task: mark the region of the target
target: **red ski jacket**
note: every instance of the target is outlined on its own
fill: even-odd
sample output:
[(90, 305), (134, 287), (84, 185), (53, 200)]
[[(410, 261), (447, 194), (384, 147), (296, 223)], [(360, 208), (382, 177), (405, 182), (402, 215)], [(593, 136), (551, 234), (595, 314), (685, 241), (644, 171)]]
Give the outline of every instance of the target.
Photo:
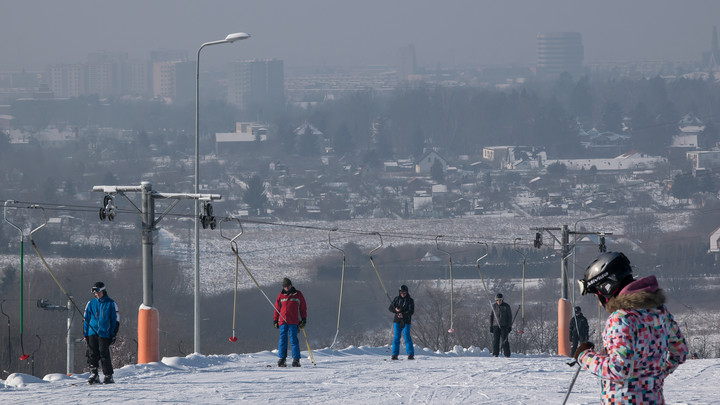
[(280, 325), (287, 323), (297, 325), (301, 319), (307, 318), (307, 309), (306, 302), (302, 293), (293, 287), (288, 291), (282, 290), (277, 297), (275, 304), (274, 321), (278, 321)]

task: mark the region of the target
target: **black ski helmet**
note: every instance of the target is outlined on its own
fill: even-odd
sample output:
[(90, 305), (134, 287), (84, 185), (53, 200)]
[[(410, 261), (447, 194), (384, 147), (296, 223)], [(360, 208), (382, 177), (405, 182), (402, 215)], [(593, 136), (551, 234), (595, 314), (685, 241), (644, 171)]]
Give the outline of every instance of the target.
[(399, 291), (400, 292), (408, 292), (408, 287), (405, 285), (401, 285)]
[(629, 259), (622, 252), (607, 252), (601, 254), (595, 259), (590, 264), (585, 271), (584, 278), (578, 281), (581, 295), (585, 295), (589, 293), (596, 294), (605, 298), (605, 301), (615, 295), (632, 280), (632, 270)]
[(581, 307), (579, 306), (575, 306), (574, 308), (574, 312), (577, 313), (581, 313)]
[(93, 293), (103, 291), (105, 290), (105, 284), (102, 282), (96, 282), (91, 288), (91, 292)]
[(495, 299), (498, 300), (503, 300), (503, 294), (501, 293), (497, 293)]

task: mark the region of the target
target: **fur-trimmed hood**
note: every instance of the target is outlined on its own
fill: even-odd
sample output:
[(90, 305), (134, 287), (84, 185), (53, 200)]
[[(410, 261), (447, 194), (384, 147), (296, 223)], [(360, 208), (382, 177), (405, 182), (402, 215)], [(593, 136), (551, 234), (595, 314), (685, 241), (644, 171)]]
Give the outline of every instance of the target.
[(662, 306), (666, 300), (663, 290), (659, 288), (657, 281), (655, 276), (650, 276), (633, 281), (623, 288), (617, 296), (610, 299), (604, 307), (610, 314), (619, 309), (650, 309)]

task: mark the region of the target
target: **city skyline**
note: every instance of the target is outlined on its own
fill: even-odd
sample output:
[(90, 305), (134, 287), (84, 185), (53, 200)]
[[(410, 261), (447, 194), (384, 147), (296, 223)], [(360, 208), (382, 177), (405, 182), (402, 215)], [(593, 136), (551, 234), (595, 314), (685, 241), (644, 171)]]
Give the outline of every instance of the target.
[(586, 64), (608, 61), (640, 61), (653, 60), (700, 61), (703, 53), (710, 49), (713, 26), (720, 25), (720, 3), (707, 0), (693, 2), (691, 6), (668, 0), (625, 2), (614, 0), (590, 4), (569, 0), (496, 2), (484, 1), (457, 1), (441, 5), (426, 0), (383, 2), (377, 0), (348, 4), (326, 0), (258, 2), (224, 0), (205, 2), (158, 0), (151, 2), (129, 1), (118, 3), (71, 0), (59, 3), (45, 0), (32, 0), (24, 2), (6, 2), (0, 21), (0, 71), (42, 71), (48, 64), (80, 63), (95, 51), (124, 52), (132, 59), (149, 59), (152, 51), (168, 49), (186, 51), (191, 60), (201, 43), (224, 38), (227, 34), (242, 31), (252, 34), (251, 40), (203, 55), (203, 65), (213, 69), (222, 68), (232, 61), (252, 59), (283, 59), (286, 67), (386, 65), (395, 67), (398, 49), (411, 44), (415, 47), (418, 67), (465, 67), (499, 65), (533, 65), (537, 62), (536, 37), (540, 32), (579, 32), (582, 36)]

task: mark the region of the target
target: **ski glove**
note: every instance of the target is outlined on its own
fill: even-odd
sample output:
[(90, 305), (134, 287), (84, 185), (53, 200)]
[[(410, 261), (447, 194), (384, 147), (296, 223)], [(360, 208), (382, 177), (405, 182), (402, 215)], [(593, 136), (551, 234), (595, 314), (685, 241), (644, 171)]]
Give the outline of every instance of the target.
[(306, 323), (306, 318), (303, 318), (299, 323), (299, 325), (298, 323), (299, 328), (303, 329), (306, 325), (307, 321)]
[(113, 345), (116, 341), (116, 336), (111, 336), (110, 341), (110, 345)]
[(573, 357), (577, 360), (581, 353), (587, 350), (592, 349), (594, 348), (594, 344), (591, 342), (582, 342), (578, 347), (576, 351), (575, 352)]
[(279, 327), (279, 323), (278, 321), (274, 321), (274, 328), (278, 329)]
[(87, 346), (88, 342), (88, 336), (84, 336), (83, 339), (83, 341)]

